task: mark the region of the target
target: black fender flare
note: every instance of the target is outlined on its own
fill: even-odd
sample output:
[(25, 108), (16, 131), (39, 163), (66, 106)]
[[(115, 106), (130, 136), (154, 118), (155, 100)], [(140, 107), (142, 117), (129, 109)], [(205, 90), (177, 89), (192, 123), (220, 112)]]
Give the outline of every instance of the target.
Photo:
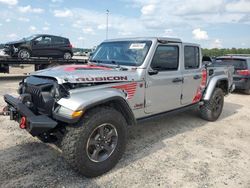
[(132, 110), (127, 102), (124, 98), (117, 96), (116, 97), (112, 97), (102, 100), (99, 101), (91, 104), (85, 107), (84, 109), (87, 111), (98, 106), (109, 106), (113, 107), (123, 115), (126, 121), (129, 126), (136, 125), (136, 119), (134, 115)]

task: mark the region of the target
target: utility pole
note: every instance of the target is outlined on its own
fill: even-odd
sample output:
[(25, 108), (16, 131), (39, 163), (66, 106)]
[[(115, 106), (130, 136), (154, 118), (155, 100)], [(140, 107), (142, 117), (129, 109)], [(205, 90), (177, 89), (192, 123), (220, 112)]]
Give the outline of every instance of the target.
[(106, 12), (107, 16), (106, 17), (106, 39), (108, 39), (109, 25), (109, 11), (107, 8)]

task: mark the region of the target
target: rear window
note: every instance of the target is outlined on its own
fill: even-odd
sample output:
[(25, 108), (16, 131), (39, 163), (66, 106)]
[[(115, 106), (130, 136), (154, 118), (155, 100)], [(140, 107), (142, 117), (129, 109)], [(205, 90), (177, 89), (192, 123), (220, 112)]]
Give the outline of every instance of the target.
[(64, 44), (68, 43), (68, 40), (64, 38), (58, 37), (53, 37), (53, 43), (56, 44)]
[(215, 64), (219, 65), (234, 66), (235, 69), (238, 70), (247, 69), (247, 61), (243, 59), (227, 58), (218, 58), (217, 60), (216, 58)]
[(185, 46), (184, 49), (184, 55), (185, 69), (195, 69), (199, 68), (199, 61), (200, 63), (199, 58), (200, 58), (199, 55), (199, 48), (194, 46)]

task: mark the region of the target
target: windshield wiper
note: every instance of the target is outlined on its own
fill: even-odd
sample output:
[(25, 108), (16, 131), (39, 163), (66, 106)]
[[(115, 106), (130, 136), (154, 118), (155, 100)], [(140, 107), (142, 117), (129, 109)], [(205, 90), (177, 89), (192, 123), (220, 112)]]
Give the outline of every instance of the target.
[(95, 63), (99, 66), (104, 67), (113, 68), (115, 68), (107, 65), (108, 64), (101, 63), (104, 61), (98, 60), (89, 60), (90, 65), (95, 65), (92, 63)]
[[(115, 68), (118, 68), (119, 70), (123, 70), (125, 71), (129, 69), (126, 68), (121, 66), (117, 61), (111, 60), (90, 60), (90, 62), (97, 63), (99, 67), (100, 66)], [(112, 66), (112, 64), (116, 65), (116, 67)], [(105, 63), (107, 62), (108, 64)], [(110, 67), (109, 65), (110, 63)]]
[(117, 61), (112, 60), (110, 61), (113, 65), (114, 63), (117, 67), (115, 68), (118, 68), (123, 71), (129, 70), (126, 68), (121, 66)]

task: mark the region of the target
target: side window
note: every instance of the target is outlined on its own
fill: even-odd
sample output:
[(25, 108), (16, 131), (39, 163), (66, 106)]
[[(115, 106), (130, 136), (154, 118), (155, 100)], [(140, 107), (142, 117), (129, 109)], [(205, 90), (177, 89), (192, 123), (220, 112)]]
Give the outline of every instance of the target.
[(179, 50), (178, 46), (171, 46), (159, 45), (156, 50), (152, 61), (151, 64), (151, 68), (155, 70), (162, 71), (171, 71), (178, 70), (179, 60)]
[(46, 44), (50, 44), (51, 42), (51, 37), (47, 37), (47, 36), (43, 38), (43, 43)]
[(36, 39), (35, 40), (37, 44), (50, 44), (51, 42), (51, 37), (45, 36), (41, 37), (40, 37)]
[(42, 37), (39, 37), (35, 39), (36, 43), (38, 44), (42, 41)]
[(198, 47), (190, 46), (185, 46), (184, 49), (184, 57), (185, 69), (195, 69), (199, 68), (200, 58), (199, 52), (199, 48)]

